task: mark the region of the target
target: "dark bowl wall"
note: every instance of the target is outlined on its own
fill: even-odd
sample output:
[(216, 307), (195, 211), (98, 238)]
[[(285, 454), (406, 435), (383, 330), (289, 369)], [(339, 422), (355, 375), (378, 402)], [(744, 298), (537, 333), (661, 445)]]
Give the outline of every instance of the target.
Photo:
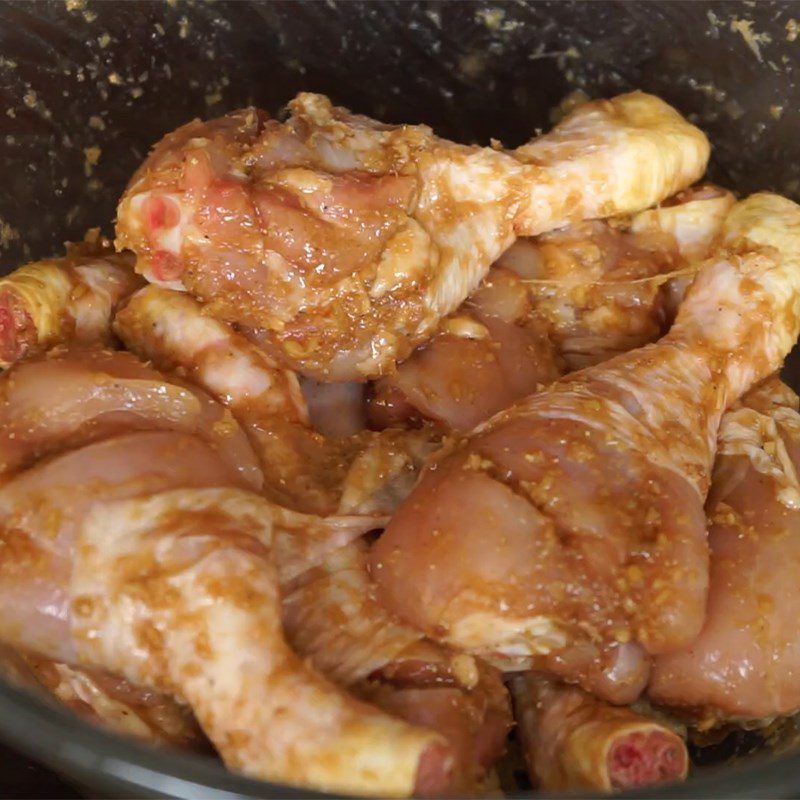
[[(742, 193), (769, 188), (800, 200), (800, 95), (796, 81), (800, 42), (800, 2), (409, 2), (405, 0), (300, 2), (137, 2), (133, 0), (47, 0), (0, 2), (0, 273), (24, 261), (60, 252), (64, 240), (80, 238), (88, 227), (100, 226), (110, 233), (116, 201), (130, 175), (150, 146), (166, 132), (195, 116), (210, 117), (252, 102), (275, 113), (300, 89), (319, 91), (356, 110), (393, 122), (427, 122), (445, 137), (486, 144), (491, 136), (514, 146), (549, 125), (549, 111), (575, 88), (600, 97), (638, 87), (662, 95), (707, 131), (714, 145), (711, 178)], [(286, 796), (286, 791), (225, 774), (214, 765), (186, 756), (171, 758), (99, 733), (0, 684), (0, 735), (107, 796)], [(705, 770), (697, 783), (652, 793), (648, 796), (800, 796), (800, 761), (796, 757), (715, 774)]]

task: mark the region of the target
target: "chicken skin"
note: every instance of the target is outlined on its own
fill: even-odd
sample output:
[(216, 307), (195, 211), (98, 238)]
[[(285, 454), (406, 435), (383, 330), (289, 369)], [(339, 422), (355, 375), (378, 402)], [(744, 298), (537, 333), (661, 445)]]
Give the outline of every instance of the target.
[(492, 263), (520, 235), (535, 235), (582, 219), (641, 211), (694, 182), (705, 170), (709, 149), (705, 136), (660, 99), (638, 92), (581, 106), (547, 135), (511, 152), (461, 145), (438, 138), (426, 126), (389, 126), (334, 106), (323, 96), (303, 93), (289, 104), (290, 117), (284, 124), (251, 107), (209, 122), (193, 122), (164, 137), (133, 177), (118, 206), (117, 245), (135, 251), (138, 269), (148, 280), (193, 294), (218, 318), (239, 324), (286, 366), (324, 381), (365, 380), (391, 371), (395, 363), (432, 334), (441, 319), (456, 309), (485, 276)]
[(543, 665), (617, 703), (635, 698), (647, 682), (648, 657), (687, 647), (703, 627), (708, 586), (708, 552), (703, 505), (708, 490), (720, 417), (746, 390), (779, 367), (800, 331), (800, 207), (776, 195), (760, 194), (738, 203), (726, 219), (719, 249), (701, 268), (668, 335), (658, 342), (570, 375), (486, 422), (431, 468), (400, 508), (371, 551), (371, 570), (385, 606), (438, 640), (490, 659), (509, 670)]

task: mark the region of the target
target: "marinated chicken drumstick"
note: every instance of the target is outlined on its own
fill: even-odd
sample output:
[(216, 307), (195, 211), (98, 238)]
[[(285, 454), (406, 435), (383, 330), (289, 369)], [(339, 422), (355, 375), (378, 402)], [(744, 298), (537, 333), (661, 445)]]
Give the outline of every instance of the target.
[(115, 254), (107, 242), (88, 240), (79, 244), (69, 245), (67, 256), (28, 264), (0, 279), (0, 367), (6, 367), (23, 357), (40, 353), (57, 344), (72, 343), (91, 345), (104, 345), (110, 342), (112, 317), (118, 303), (142, 284), (142, 279), (133, 270), (133, 259), (130, 254)]
[(316, 668), (369, 702), (414, 724), (422, 725), (443, 734), (454, 751), (453, 785), (461, 791), (474, 790), (504, 750), (511, 719), (508, 698), (497, 671), (469, 655), (461, 654), (426, 640), (420, 631), (401, 622), (377, 604), (367, 570), (363, 542), (353, 542), (330, 553), (319, 565), (295, 580), (284, 596), (283, 611), (287, 637), (298, 653), (310, 659)]
[(759, 193), (736, 205), (726, 220), (719, 252), (704, 264), (681, 306), (676, 322), (665, 339), (568, 377), (491, 419), (423, 477), (372, 549), (371, 568), (383, 604), (434, 638), (514, 669), (536, 665), (577, 681), (617, 703), (634, 699), (647, 681), (647, 656), (675, 651), (689, 645), (702, 629), (708, 583), (708, 556), (703, 508), (721, 415), (751, 386), (778, 368), (798, 336), (800, 319), (800, 207), (778, 196)]
[(427, 126), (389, 126), (334, 106), (323, 96), (303, 93), (288, 104), (292, 116), (283, 124), (254, 109), (245, 109), (206, 123), (193, 121), (163, 139), (133, 177), (118, 207), (117, 245), (135, 251), (138, 269), (151, 281), (193, 294), (221, 319), (243, 325), (284, 363), (306, 375), (329, 381), (361, 380), (385, 373), (435, 330), (439, 320), (457, 308), (517, 235), (533, 235), (588, 217), (628, 213), (649, 207), (701, 177), (709, 154), (706, 137), (659, 98), (636, 92), (580, 107), (546, 136), (512, 152), (456, 144), (436, 137)]
[(251, 493), (221, 490), (167, 492), (137, 499), (95, 506), (82, 526), (72, 572), (72, 630), (80, 658), (106, 666), (136, 682), (173, 691), (185, 697), (228, 766), (268, 780), (296, 783), (328, 790), (393, 796), (442, 791), (448, 786), (452, 757), (444, 739), (434, 732), (412, 726), (357, 701), (310, 668), (283, 641), (277, 580), (269, 554), (269, 517), (264, 502)]
[[(327, 676), (397, 716), (443, 733), (454, 752), (452, 784), (460, 790), (473, 789), (502, 751), (510, 720), (507, 695), (497, 671), (468, 657), (426, 641), (422, 632), (397, 620), (376, 602), (366, 565), (364, 544), (353, 540), (358, 532), (357, 516), (320, 518), (273, 508), (277, 536), (276, 559), (284, 592), (283, 617), (288, 639), (297, 652)], [(236, 372), (207, 369), (213, 359), (195, 344), (199, 337), (190, 333), (207, 319), (210, 325), (221, 325), (205, 316), (196, 300), (152, 285), (134, 295), (118, 316), (114, 327), (128, 346), (159, 364), (184, 365), (203, 386), (228, 405), (251, 433), (271, 428), (271, 404), (259, 405), (246, 387), (260, 384), (255, 366), (247, 383)], [(408, 482), (396, 479), (396, 460), (392, 458), (390, 437), (385, 437), (374, 447), (367, 447), (352, 465), (350, 480), (346, 480), (341, 502), (366, 507), (379, 500), (395, 505), (387, 486), (401, 492)], [(242, 358), (253, 345), (229, 331), (225, 352), (230, 363), (255, 363)], [(302, 572), (285, 555), (292, 542), (296, 552), (320, 556), (316, 565)], [(264, 473), (269, 475), (273, 465), (270, 452), (262, 458)], [(383, 527), (386, 520), (366, 515), (373, 527)], [(344, 529), (335, 520), (352, 519)], [(331, 546), (325, 550), (326, 531)], [(368, 478), (359, 486), (359, 476)], [(259, 368), (270, 369), (263, 361)]]
[(371, 424), (379, 428), (427, 418), (448, 429), (468, 430), (497, 412), (555, 380), (565, 371), (596, 363), (657, 339), (673, 320), (683, 293), (695, 274), (697, 263), (709, 254), (719, 238), (725, 216), (734, 202), (732, 195), (711, 185), (684, 191), (660, 206), (629, 217), (578, 223), (537, 238), (520, 238), (495, 263), (481, 285), (453, 315), (444, 319), (435, 335), (399, 364), (396, 373), (376, 381), (368, 403)]
[[(82, 446), (73, 438), (63, 454), (64, 428), (56, 426), (51, 439), (43, 426), (23, 463), (43, 451), (52, 456), (8, 476), (0, 489), (0, 637), (6, 643), (62, 662), (107, 670), (131, 682), (184, 699), (227, 764), (257, 777), (348, 793), (406, 795), (414, 791), (440, 792), (449, 784), (453, 761), (452, 749), (438, 733), (406, 723), (357, 700), (313, 670), (289, 648), (283, 637), (273, 541), (273, 506), (247, 489), (247, 475), (229, 460), (220, 438), (237, 436), (238, 424), (231, 418), (205, 441), (193, 427), (182, 424), (184, 415), (190, 420), (197, 404), (180, 394), (181, 403), (158, 411), (148, 404), (149, 383), (135, 372), (130, 354), (53, 353), (41, 362), (25, 362), (4, 374), (0, 382), (12, 408), (28, 373), (35, 368), (40, 393), (48, 386), (43, 370), (50, 369), (50, 397), (67, 368), (86, 373), (85, 383), (94, 385), (91, 420), (80, 414), (75, 429), (94, 431), (95, 442)], [(162, 392), (169, 396), (182, 383), (161, 377)], [(136, 433), (101, 427), (114, 420), (120, 428), (127, 419)], [(127, 406), (120, 406), (118, 385), (127, 383)], [(136, 419), (140, 406), (149, 416)]]
[(94, 234), (58, 259), (28, 264), (0, 281), (0, 397), (0, 670), (41, 685), (85, 716), (152, 741), (214, 746), (228, 767), (260, 779), (348, 795), (387, 796), (474, 794), (486, 788), (512, 723), (509, 689), (531, 775), (541, 789), (611, 791), (685, 779), (687, 747), (669, 723), (632, 703), (642, 692), (698, 727), (730, 721), (753, 723), (800, 710), (791, 525), (800, 506), (800, 400), (773, 376), (800, 332), (800, 205), (767, 193), (739, 202), (714, 186), (696, 186), (710, 155), (705, 135), (659, 98), (635, 92), (577, 106), (551, 131), (514, 150), (453, 144), (420, 125), (389, 125), (352, 113), (320, 95), (300, 93), (281, 122), (252, 107), (184, 126), (163, 138), (132, 177), (117, 209), (117, 254)]
[(754, 723), (796, 713), (800, 708), (800, 641), (797, 624), (800, 601), (796, 570), (800, 556), (800, 417), (798, 396), (774, 377), (747, 393), (739, 405), (725, 415), (720, 430), (718, 451), (708, 506), (711, 559), (708, 608), (702, 631), (685, 649), (656, 658), (648, 690), (653, 701), (669, 706), (703, 728), (730, 720)]
[(611, 706), (576, 687), (567, 686), (535, 673), (524, 673), (510, 680), (520, 740), (532, 779), (539, 789), (550, 791), (591, 790), (604, 792), (638, 788), (681, 780), (686, 777), (689, 761), (685, 743), (679, 735), (661, 722), (646, 717), (628, 708)]
[(264, 468), (266, 494), (275, 502), (306, 513), (331, 514), (340, 509), (349, 514), (368, 507), (368, 513), (391, 513), (395, 506), (397, 490), (407, 485), (406, 475), (432, 446), (432, 437), (423, 431), (409, 435), (373, 434), (331, 441), (309, 429), (309, 414), (294, 373), (278, 369), (261, 350), (229, 326), (205, 314), (202, 306), (189, 295), (150, 285), (133, 295), (116, 316), (113, 329), (129, 349), (163, 369), (179, 369), (232, 410), (247, 432)]

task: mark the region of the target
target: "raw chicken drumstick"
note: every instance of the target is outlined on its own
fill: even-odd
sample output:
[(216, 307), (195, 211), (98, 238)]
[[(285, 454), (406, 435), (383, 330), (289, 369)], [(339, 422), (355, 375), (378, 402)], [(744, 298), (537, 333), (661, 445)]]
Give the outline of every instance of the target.
[(673, 320), (680, 298), (697, 270), (691, 265), (711, 253), (734, 200), (731, 194), (710, 185), (685, 191), (656, 207), (630, 217), (581, 222), (540, 237), (518, 239), (495, 263), (481, 285), (454, 314), (444, 320), (433, 338), (419, 347), (392, 374), (375, 382), (368, 404), (370, 423), (379, 428), (427, 418), (448, 429), (467, 430), (554, 380), (564, 371), (599, 362), (657, 339)]
[(534, 318), (545, 320), (559, 352), (570, 370), (591, 365), (658, 339), (672, 323), (679, 304), (701, 261), (712, 253), (721, 234), (723, 222), (735, 202), (731, 193), (713, 186), (702, 186), (683, 191), (660, 206), (625, 218), (579, 223), (533, 239), (520, 239), (501, 256), (496, 265), (514, 271), (528, 286)]
[[(275, 502), (306, 513), (331, 514), (346, 499), (351, 503), (347, 513), (355, 511), (356, 499), (363, 505), (370, 504), (350, 481), (349, 472), (362, 457), (376, 456), (368, 463), (381, 469), (368, 475), (374, 485), (372, 495), (376, 497), (390, 497), (396, 471), (402, 472), (407, 461), (413, 461), (413, 452), (402, 453), (403, 447), (396, 448), (393, 466), (391, 449), (367, 439), (329, 441), (308, 428), (308, 411), (295, 375), (289, 371), (278, 369), (260, 349), (225, 323), (204, 314), (202, 306), (189, 295), (151, 285), (134, 294), (117, 315), (114, 322), (115, 331), (129, 349), (163, 369), (181, 371), (231, 409), (246, 430), (264, 468), (266, 495)], [(424, 434), (407, 437), (410, 452), (424, 444)], [(384, 436), (386, 446), (398, 437)], [(379, 463), (382, 450), (386, 457)]]
[(269, 555), (269, 505), (254, 495), (233, 490), (186, 490), (96, 506), (82, 525), (72, 572), (72, 629), (78, 654), (85, 661), (100, 663), (138, 683), (170, 690), (185, 697), (228, 766), (268, 780), (342, 792), (406, 796), (414, 792), (442, 792), (449, 783), (451, 756), (443, 738), (432, 731), (414, 727), (355, 700), (311, 669), (283, 641), (277, 580)]
[[(33, 651), (60, 662), (110, 671), (136, 684), (185, 700), (228, 766), (265, 779), (348, 793), (407, 795), (415, 791), (437, 793), (449, 785), (455, 756), (444, 738), (433, 731), (411, 725), (359, 701), (317, 673), (291, 650), (283, 637), (278, 581), (274, 561), (274, 506), (249, 490), (253, 475), (243, 470), (245, 439), (234, 458), (232, 445), (242, 434), (229, 412), (218, 405), (214, 425), (210, 397), (161, 375), (157, 402), (152, 396), (151, 371), (128, 354), (52, 352), (46, 359), (18, 364), (0, 378), (6, 416), (19, 420), (33, 397), (44, 419), (0, 487), (0, 639), (13, 647)], [(59, 424), (47, 426), (47, 403), (72, 373), (74, 403), (89, 410), (55, 417)], [(301, 573), (319, 561), (316, 557), (304, 568), (296, 555), (287, 560)], [(92, 443), (81, 446), (76, 437), (84, 430)], [(80, 386), (93, 387), (87, 401), (77, 390)], [(3, 425), (3, 439), (12, 437), (12, 427)], [(42, 452), (50, 456), (32, 464)]]
[(709, 531), (711, 558), (708, 608), (702, 632), (685, 649), (656, 658), (648, 691), (654, 701), (671, 707), (702, 727), (731, 720), (753, 723), (800, 711), (800, 636), (797, 629), (800, 610), (797, 571), (800, 556), (800, 417), (798, 396), (774, 377), (748, 393), (738, 405), (724, 416), (719, 435), (719, 446), (707, 511), (711, 524)]
[[(272, 507), (279, 535), (276, 557), (284, 592), (283, 613), (288, 639), (296, 651), (327, 676), (394, 715), (441, 732), (454, 750), (453, 787), (463, 790), (473, 789), (502, 751), (510, 720), (507, 694), (496, 670), (469, 657), (426, 641), (422, 632), (398, 621), (376, 602), (367, 570), (363, 543), (352, 541), (354, 535), (385, 525), (386, 519), (369, 516), (359, 532), (356, 517), (330, 517), (326, 520)], [(199, 304), (185, 295), (150, 285), (132, 297), (115, 321), (115, 329), (128, 346), (159, 365), (181, 365), (201, 385), (229, 406), (252, 435), (268, 428), (275, 401), (261, 403), (255, 388), (270, 384), (271, 368), (266, 361), (247, 357), (254, 346), (228, 328), (226, 337), (221, 334), (225, 325), (203, 315)], [(395, 461), (379, 441), (377, 447), (368, 447), (352, 466), (353, 481), (346, 481), (341, 503), (354, 503), (356, 495), (380, 497), (386, 492), (377, 490), (395, 472)], [(309, 563), (311, 551), (321, 557), (313, 568), (299, 571), (286, 557), (286, 546), (290, 541)], [(198, 346), (208, 339), (200, 330), (216, 330), (213, 347)], [(221, 370), (213, 368), (224, 352), (226, 363), (241, 368)], [(272, 469), (270, 457), (262, 461), (266, 476)], [(360, 487), (359, 475), (369, 478)], [(341, 520), (351, 520), (342, 528)]]
[(302, 93), (289, 104), (290, 118), (283, 124), (254, 109), (244, 109), (210, 122), (193, 121), (164, 138), (134, 175), (118, 206), (117, 246), (134, 250), (138, 268), (148, 280), (193, 294), (218, 318), (243, 325), (286, 365), (325, 381), (363, 380), (385, 373), (434, 331), (440, 319), (456, 309), (483, 278), (494, 260), (520, 235), (534, 235), (585, 218), (634, 212), (648, 207), (696, 181), (705, 170), (709, 149), (705, 136), (659, 98), (637, 92), (579, 107), (549, 134), (511, 152), (452, 143), (436, 137), (427, 126), (388, 126), (332, 105), (325, 96)]
[(0, 674), (4, 679), (16, 684), (48, 693), (73, 712), (93, 723), (100, 724), (117, 732), (156, 744), (169, 744), (186, 749), (208, 751), (209, 745), (199, 728), (187, 705), (175, 701), (171, 696), (133, 685), (115, 676), (97, 670), (80, 668), (46, 658), (34, 653), (20, 652), (0, 644)]
[(523, 673), (510, 680), (519, 733), (531, 777), (538, 788), (547, 791), (591, 790), (604, 792), (637, 788), (682, 780), (686, 777), (689, 761), (685, 743), (679, 735), (661, 722), (641, 715), (628, 708), (611, 706), (576, 687), (565, 686), (535, 673)]
[(720, 417), (748, 388), (778, 368), (800, 331), (800, 206), (775, 195), (757, 194), (736, 205), (726, 220), (720, 249), (701, 268), (668, 335), (660, 341), (563, 379), (490, 420), (425, 474), (372, 548), (371, 565), (381, 603), (434, 638), (513, 669), (537, 666), (570, 679), (617, 703), (633, 700), (647, 682), (648, 656), (676, 651), (690, 644), (703, 627), (708, 581), (708, 551), (703, 504), (708, 489)]
[(512, 271), (494, 267), (480, 286), (454, 314), (446, 318), (435, 335), (398, 366), (397, 372), (376, 382), (368, 401), (369, 422), (379, 429), (421, 419), (432, 420), (446, 430), (469, 430), (495, 413), (552, 382), (563, 374), (563, 365), (550, 338), (547, 323), (531, 318), (532, 308), (526, 286)]
[(308, 413), (296, 375), (289, 370), (279, 368), (266, 354), (227, 325), (203, 313), (201, 305), (188, 295), (148, 285), (132, 296), (115, 317), (114, 328), (126, 346), (143, 357), (155, 359), (161, 369), (178, 370), (227, 404), (235, 403), (235, 413), (246, 420), (278, 417), (284, 421), (308, 424)]
[[(428, 641), (420, 631), (399, 621), (376, 602), (367, 570), (363, 542), (352, 542), (328, 554), (319, 565), (294, 580), (286, 589), (282, 607), (288, 640), (299, 654), (308, 658), (321, 672), (373, 704), (410, 722), (430, 728), (444, 735), (456, 754), (453, 772), (454, 789), (475, 790), (505, 748), (505, 739), (511, 723), (508, 697), (497, 671), (471, 656), (457, 653)], [(301, 541), (308, 533), (298, 528), (295, 534)]]
[(142, 280), (133, 270), (133, 259), (130, 254), (115, 254), (108, 243), (96, 238), (68, 246), (67, 256), (26, 264), (0, 280), (0, 367), (6, 367), (23, 357), (40, 353), (59, 343), (94, 344), (108, 344), (111, 337), (110, 323), (118, 303), (142, 284)]
[(390, 515), (411, 487), (424, 459), (438, 446), (440, 438), (428, 430), (372, 432), (332, 441), (313, 432), (308, 426), (308, 413), (294, 374), (276, 368), (259, 349), (230, 326), (206, 315), (198, 302), (186, 294), (150, 285), (130, 297), (114, 319), (114, 330), (130, 350), (164, 370), (175, 370), (188, 376), (231, 410), (248, 434), (260, 457), (265, 478), (265, 492), (273, 501), (308, 514), (351, 514)]

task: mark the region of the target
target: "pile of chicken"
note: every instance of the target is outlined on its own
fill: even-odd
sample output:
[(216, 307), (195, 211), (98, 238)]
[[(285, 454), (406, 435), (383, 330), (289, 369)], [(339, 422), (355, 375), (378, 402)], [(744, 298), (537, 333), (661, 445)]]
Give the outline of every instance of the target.
[(533, 781), (543, 789), (618, 789), (683, 779), (687, 772), (686, 731), (730, 724), (757, 725), (800, 711), (800, 643), (796, 567), (800, 554), (800, 419), (797, 396), (775, 376), (800, 333), (800, 206), (770, 193), (740, 199), (701, 180), (710, 151), (705, 135), (657, 97), (635, 93), (576, 107), (551, 131), (514, 150), (455, 145), (422, 126), (388, 126), (333, 106), (322, 95), (300, 94), (282, 123), (253, 108), (189, 124), (163, 138), (136, 172), (119, 204), (114, 247), (94, 234), (59, 258), (22, 266), (0, 282), (0, 592), (0, 634), (5, 672), (41, 685), (82, 714), (150, 740), (214, 749), (230, 768), (273, 782), (374, 797), (488, 791), (514, 722)]

